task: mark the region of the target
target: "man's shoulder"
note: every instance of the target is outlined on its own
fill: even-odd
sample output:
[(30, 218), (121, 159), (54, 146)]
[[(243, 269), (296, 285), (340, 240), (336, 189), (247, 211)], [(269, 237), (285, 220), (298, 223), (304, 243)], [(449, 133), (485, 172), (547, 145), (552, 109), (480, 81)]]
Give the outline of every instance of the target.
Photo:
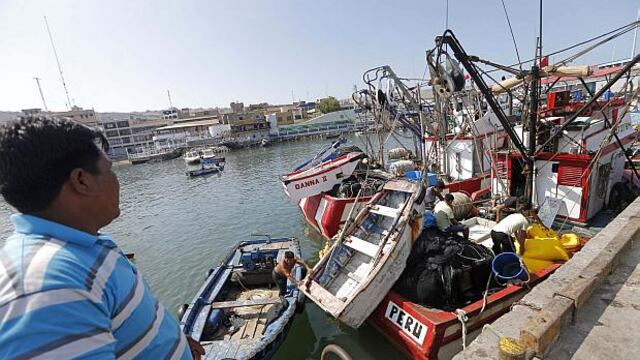
[(81, 246), (55, 238), (38, 235), (26, 234), (14, 234), (9, 237), (1, 250), (5, 267), (14, 268), (14, 276), (28, 287), (30, 283), (41, 290), (56, 288), (84, 288), (92, 268), (101, 259), (100, 249)]

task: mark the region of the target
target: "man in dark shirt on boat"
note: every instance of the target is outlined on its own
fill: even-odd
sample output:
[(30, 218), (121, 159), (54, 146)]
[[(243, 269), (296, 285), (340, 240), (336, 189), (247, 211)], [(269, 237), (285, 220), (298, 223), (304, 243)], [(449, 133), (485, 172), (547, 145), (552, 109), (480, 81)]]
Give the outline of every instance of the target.
[(287, 284), (287, 279), (291, 280), (295, 284), (299, 286), (303, 284), (303, 281), (298, 281), (292, 272), (296, 264), (304, 266), (302, 277), (303, 279), (306, 273), (311, 269), (302, 259), (295, 257), (293, 251), (286, 251), (283, 261), (277, 264), (272, 273), (273, 279), (278, 286), (280, 291), (280, 295), (284, 296), (286, 294)]
[(424, 201), (426, 210), (432, 210), (437, 200), (444, 201), (444, 197), (442, 192), (445, 188), (445, 184), (442, 180), (438, 180), (435, 186), (432, 186), (427, 189), (425, 199)]

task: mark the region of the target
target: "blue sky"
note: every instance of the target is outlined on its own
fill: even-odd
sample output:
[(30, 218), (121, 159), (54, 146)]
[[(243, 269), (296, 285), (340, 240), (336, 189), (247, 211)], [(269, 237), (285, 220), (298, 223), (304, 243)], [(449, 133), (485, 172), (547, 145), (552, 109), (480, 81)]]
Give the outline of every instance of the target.
[[(433, 47), (435, 36), (443, 31), (445, 24), (445, 0), (402, 1), (294, 0), (179, 1), (117, 0), (104, 1), (76, 0), (22, 1), (0, 0), (0, 111), (42, 106), (33, 76), (40, 77), (49, 109), (64, 110), (65, 99), (43, 18), (48, 17), (71, 95), (77, 105), (103, 111), (128, 111), (167, 108), (166, 90), (170, 88), (174, 105), (181, 107), (228, 106), (230, 101), (282, 103), (298, 100), (311, 100), (328, 95), (348, 97), (354, 85), (362, 86), (361, 75), (366, 69), (388, 63), (403, 77), (421, 77), (424, 72), (424, 50)], [(547, 1), (545, 6), (543, 35), (545, 50), (554, 50), (634, 21), (640, 2), (628, 0), (605, 1), (581, 0)], [(449, 24), (469, 53), (509, 65), (515, 61), (515, 54), (500, 0), (449, 0)], [(521, 55), (528, 58), (532, 56), (537, 28), (538, 2), (529, 0), (505, 0)], [(632, 32), (614, 43), (608, 44), (584, 61), (601, 62), (630, 56), (633, 36)]]

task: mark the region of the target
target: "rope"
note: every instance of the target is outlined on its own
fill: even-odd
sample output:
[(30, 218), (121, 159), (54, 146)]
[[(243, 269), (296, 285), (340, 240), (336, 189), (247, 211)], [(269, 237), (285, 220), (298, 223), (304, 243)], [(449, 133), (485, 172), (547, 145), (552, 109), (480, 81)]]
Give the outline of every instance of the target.
[(467, 331), (466, 324), (468, 320), (468, 317), (465, 311), (461, 309), (456, 309), (455, 311), (457, 318), (460, 322), (461, 324), (462, 340), (462, 344), (463, 350), (466, 350), (466, 339)]

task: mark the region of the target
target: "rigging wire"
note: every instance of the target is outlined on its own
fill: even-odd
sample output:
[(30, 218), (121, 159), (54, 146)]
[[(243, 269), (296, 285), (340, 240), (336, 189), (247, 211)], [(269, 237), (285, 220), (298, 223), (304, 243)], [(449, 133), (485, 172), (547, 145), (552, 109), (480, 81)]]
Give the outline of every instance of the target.
[(516, 54), (518, 61), (518, 65), (521, 72), (522, 70), (522, 64), (514, 34), (510, 20), (504, 0), (501, 0), (505, 15), (509, 28), (514, 46)]
[[(617, 28), (608, 32), (588, 39), (556, 51), (546, 54), (546, 56), (552, 56), (560, 54), (592, 42), (610, 35), (620, 32), (620, 33), (615, 35), (614, 37), (620, 36), (636, 28), (640, 25), (640, 20), (637, 20), (623, 26)], [(534, 58), (521, 62), (509, 65), (507, 67), (513, 67), (519, 65), (523, 65), (537, 60)], [(500, 71), (497, 69), (488, 71), (491, 72)]]

